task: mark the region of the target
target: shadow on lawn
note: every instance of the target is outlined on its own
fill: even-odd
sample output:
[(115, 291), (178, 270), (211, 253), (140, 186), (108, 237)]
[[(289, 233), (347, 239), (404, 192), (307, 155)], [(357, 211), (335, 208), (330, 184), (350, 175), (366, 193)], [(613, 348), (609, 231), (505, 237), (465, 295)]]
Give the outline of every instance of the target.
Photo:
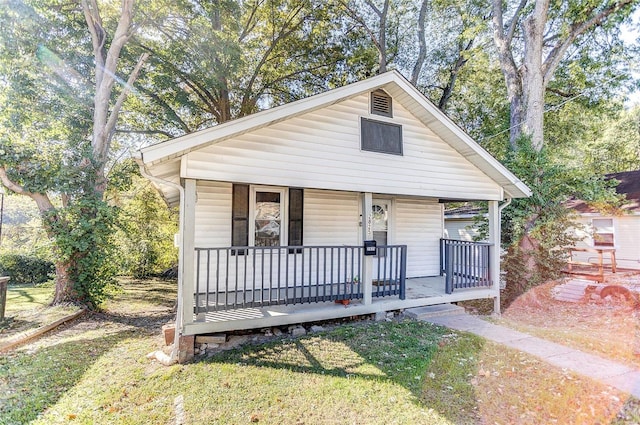
[(35, 419), (49, 407), (55, 404), (65, 393), (76, 385), (88, 369), (104, 354), (120, 341), (135, 335), (135, 331), (125, 330), (119, 332), (55, 344), (40, 348), (33, 352), (16, 351), (0, 357), (0, 389), (3, 395), (0, 401), (0, 423), (13, 424), (26, 423)]
[(152, 334), (159, 334), (160, 326), (173, 317), (171, 306), (176, 293), (170, 290), (176, 285), (168, 282), (144, 281), (142, 282), (126, 282), (123, 286), (124, 291), (111, 300), (109, 310), (87, 314), (64, 331), (70, 333), (66, 337), (56, 333), (48, 334), (43, 338), (52, 338), (47, 342), (37, 342), (34, 349), (27, 351), (23, 349), (0, 356), (0, 409), (0, 424), (26, 423), (35, 419), (43, 412), (58, 402), (61, 397), (81, 380), (83, 376), (103, 355), (107, 355), (121, 341), (131, 338), (140, 338)]
[(454, 423), (474, 423), (479, 420), (475, 390), (471, 380), (477, 375), (479, 354), (483, 348), (483, 340), (470, 335), (460, 336), (447, 329), (421, 322), (406, 321), (399, 323), (372, 323), (341, 326), (331, 331), (308, 335), (298, 339), (283, 339), (258, 346), (250, 346), (217, 355), (205, 361), (289, 370), (296, 373), (392, 382), (409, 390), (413, 396), (413, 402), (421, 408), (430, 408)]

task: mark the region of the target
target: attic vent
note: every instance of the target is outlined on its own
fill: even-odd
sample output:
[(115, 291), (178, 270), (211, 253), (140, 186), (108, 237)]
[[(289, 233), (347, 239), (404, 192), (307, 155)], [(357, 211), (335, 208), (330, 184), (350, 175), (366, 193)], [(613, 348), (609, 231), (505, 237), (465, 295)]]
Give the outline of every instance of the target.
[(388, 117), (392, 117), (392, 98), (382, 90), (378, 90), (371, 93), (371, 113), (374, 114)]

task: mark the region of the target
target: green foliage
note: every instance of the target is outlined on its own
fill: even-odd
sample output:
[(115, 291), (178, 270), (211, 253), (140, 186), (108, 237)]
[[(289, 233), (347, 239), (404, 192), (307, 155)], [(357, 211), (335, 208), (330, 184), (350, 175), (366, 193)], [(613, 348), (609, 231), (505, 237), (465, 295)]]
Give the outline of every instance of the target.
[(599, 174), (636, 170), (640, 168), (640, 105), (635, 108), (621, 111), (615, 116), (602, 124), (602, 134), (595, 138), (591, 138), (584, 147), (584, 154), (586, 166)]
[[(177, 212), (173, 209), (169, 209), (149, 182), (140, 176), (136, 168), (132, 169), (125, 166), (130, 172), (129, 179), (130, 183), (128, 190), (114, 193), (117, 199), (112, 200), (119, 205), (118, 224), (114, 239), (118, 249), (119, 257), (120, 273), (140, 278), (158, 274), (177, 263), (177, 250), (173, 244), (174, 236), (178, 231)], [(127, 162), (135, 164), (132, 160)]]
[(566, 261), (564, 247), (573, 246), (578, 239), (568, 230), (573, 226), (572, 213), (564, 204), (572, 195), (590, 202), (599, 202), (615, 205), (619, 202), (619, 198), (612, 189), (610, 183), (586, 170), (566, 167), (561, 158), (549, 156), (549, 150), (545, 147), (539, 153), (532, 147), (528, 138), (520, 138), (518, 142), (518, 149), (509, 152), (505, 163), (532, 191), (531, 198), (517, 199), (503, 212), (502, 241), (507, 250), (503, 265), (507, 279), (507, 299), (511, 299), (532, 287), (550, 279), (557, 278)]
[(117, 270), (117, 266), (114, 260), (115, 256), (115, 246), (113, 242), (113, 234), (116, 221), (116, 209), (97, 197), (86, 195), (64, 207), (54, 209), (45, 213), (45, 222), (54, 242), (54, 250), (57, 261), (68, 266), (69, 277), (73, 283), (74, 297), (68, 300), (82, 303), (94, 308), (98, 306), (106, 298), (109, 287), (116, 284), (115, 277)]
[(48, 281), (53, 278), (55, 272), (54, 263), (32, 256), (28, 256), (16, 254), (4, 254), (0, 256), (0, 276), (11, 276), (10, 285), (37, 285)]

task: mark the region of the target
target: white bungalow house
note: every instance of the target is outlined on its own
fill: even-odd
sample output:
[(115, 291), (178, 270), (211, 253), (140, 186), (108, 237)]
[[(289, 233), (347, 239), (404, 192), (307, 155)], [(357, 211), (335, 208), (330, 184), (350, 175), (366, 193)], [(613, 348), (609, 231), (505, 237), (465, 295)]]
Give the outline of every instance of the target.
[(577, 214), (576, 222), (582, 225), (577, 231), (578, 236), (582, 238), (576, 247), (589, 249), (588, 251), (574, 253), (574, 259), (585, 262), (598, 262), (597, 254), (593, 251), (605, 251), (603, 261), (609, 265), (612, 259), (608, 252), (615, 252), (615, 261), (617, 268), (635, 270), (640, 270), (640, 170), (625, 172), (607, 174), (604, 178), (617, 180), (616, 192), (621, 195), (625, 195), (626, 201), (616, 213), (604, 212), (594, 208), (584, 201), (577, 199), (567, 202), (567, 207), (573, 209)]
[[(481, 298), (495, 299), (495, 309), (499, 311), (499, 218), (502, 200), (529, 196), (529, 189), (441, 112), (398, 72), (391, 72), (142, 149), (137, 156), (142, 172), (157, 185), (169, 205), (180, 205), (180, 263), (176, 331), (182, 345), (180, 356), (193, 342), (192, 335), (302, 323)], [(452, 200), (488, 200), (490, 228), (489, 243), (444, 240), (443, 203)]]

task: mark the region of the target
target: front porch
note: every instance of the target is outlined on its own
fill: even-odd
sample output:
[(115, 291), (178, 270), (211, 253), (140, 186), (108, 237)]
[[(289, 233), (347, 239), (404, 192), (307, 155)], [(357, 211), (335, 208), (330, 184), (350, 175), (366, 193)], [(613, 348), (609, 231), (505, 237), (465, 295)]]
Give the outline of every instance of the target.
[(185, 324), (185, 335), (195, 335), (199, 334), (261, 328), (342, 318), (417, 307), (477, 299), (494, 298), (496, 290), (492, 287), (481, 287), (456, 290), (451, 294), (447, 294), (445, 290), (446, 276), (428, 277), (405, 279), (405, 300), (395, 296), (374, 298), (369, 305), (364, 304), (362, 299), (351, 300), (350, 304), (344, 305), (329, 301), (306, 304), (274, 305), (263, 307), (256, 307), (238, 308), (231, 310), (212, 311), (205, 313), (194, 314), (192, 323)]
[(258, 328), (324, 320), (482, 298), (494, 298), (498, 296), (496, 287), (493, 283), (490, 256), (493, 248), (491, 244), (441, 239), (440, 244), (440, 276), (407, 278), (407, 247), (403, 245), (378, 246), (374, 256), (365, 255), (362, 246), (314, 246), (195, 248), (195, 280), (197, 284), (192, 298), (186, 300), (191, 306), (191, 312), (184, 324), (184, 335)]

